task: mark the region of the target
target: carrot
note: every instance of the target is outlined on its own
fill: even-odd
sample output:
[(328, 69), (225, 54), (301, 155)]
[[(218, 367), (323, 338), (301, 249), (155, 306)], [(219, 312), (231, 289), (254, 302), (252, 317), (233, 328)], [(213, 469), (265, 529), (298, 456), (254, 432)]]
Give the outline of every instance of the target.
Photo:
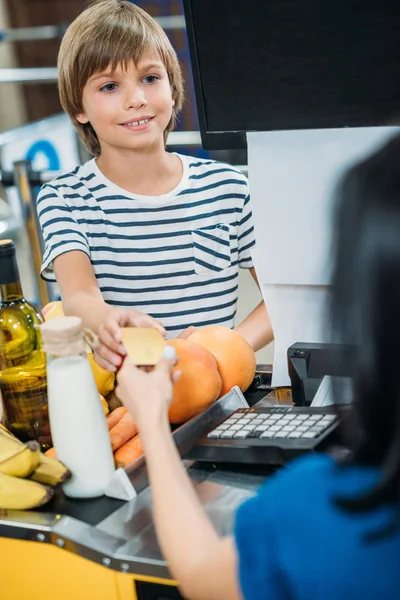
[(143, 454), (143, 449), (139, 435), (135, 435), (133, 438), (128, 441), (122, 446), (114, 453), (114, 458), (117, 468), (123, 468), (135, 461), (139, 456)]
[(135, 435), (136, 435), (138, 431), (136, 425), (128, 411), (121, 419), (110, 431), (110, 436), (111, 446), (114, 453), (117, 450)]
[(111, 430), (122, 418), (127, 412), (127, 409), (124, 407), (119, 407), (115, 409), (107, 416), (107, 425), (109, 430)]
[(55, 449), (53, 446), (46, 451), (45, 452), (44, 454), (52, 458), (57, 458)]

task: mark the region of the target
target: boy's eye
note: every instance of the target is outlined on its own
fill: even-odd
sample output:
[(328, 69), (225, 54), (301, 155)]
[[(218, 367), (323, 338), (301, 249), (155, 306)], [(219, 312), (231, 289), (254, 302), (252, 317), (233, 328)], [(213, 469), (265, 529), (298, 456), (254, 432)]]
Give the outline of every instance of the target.
[(146, 83), (152, 84), (157, 82), (160, 78), (158, 76), (154, 75), (148, 75), (142, 79)]
[(113, 83), (108, 83), (104, 85), (100, 88), (100, 91), (109, 92), (115, 91), (117, 84)]

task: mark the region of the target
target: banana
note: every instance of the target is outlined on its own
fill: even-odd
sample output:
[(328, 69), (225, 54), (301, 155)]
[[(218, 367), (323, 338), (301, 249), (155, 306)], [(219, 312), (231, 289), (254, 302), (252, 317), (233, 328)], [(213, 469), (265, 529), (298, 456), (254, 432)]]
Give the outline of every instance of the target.
[(7, 475), (18, 477), (28, 477), (38, 465), (40, 460), (40, 446), (38, 442), (34, 441), (19, 445), (15, 444), (15, 447), (13, 440), (6, 439), (6, 445), (3, 440), (0, 440), (0, 473)]
[[(71, 478), (71, 473), (65, 465), (56, 459), (51, 458), (40, 452), (40, 448), (38, 442), (29, 442), (25, 445), (12, 434), (5, 426), (0, 423), (0, 473), (22, 477), (29, 477), (32, 481), (53, 487), (66, 482)], [(26, 451), (26, 446), (30, 447), (32, 464), (29, 468), (29, 452)], [(14, 468), (17, 464), (18, 469)]]
[(24, 444), (17, 439), (13, 437), (13, 435), (4, 431), (0, 428), (0, 462), (9, 458), (10, 458), (24, 447)]
[(53, 490), (38, 483), (29, 480), (11, 476), (0, 473), (0, 509), (19, 510), (24, 510), (38, 507), (49, 501), (53, 495)]
[(67, 481), (71, 478), (71, 473), (64, 464), (57, 460), (49, 457), (41, 453), (39, 464), (30, 476), (30, 480), (54, 487)]
[(21, 442), (1, 423), (0, 424), (0, 436), (4, 436), (8, 437), (12, 439), (20, 444), (24, 443), (22, 442)]
[(107, 416), (109, 413), (110, 412), (108, 404), (106, 399), (100, 394), (99, 395), (100, 399), (105, 416)]

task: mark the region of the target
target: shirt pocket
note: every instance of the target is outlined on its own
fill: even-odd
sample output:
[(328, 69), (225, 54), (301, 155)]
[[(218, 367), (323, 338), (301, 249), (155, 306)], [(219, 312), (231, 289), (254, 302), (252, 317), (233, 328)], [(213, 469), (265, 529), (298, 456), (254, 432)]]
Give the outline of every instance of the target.
[(231, 226), (226, 224), (219, 224), (215, 226), (196, 229), (192, 231), (192, 237), (195, 268), (196, 274), (209, 274), (222, 271), (228, 268), (231, 264), (230, 232)]

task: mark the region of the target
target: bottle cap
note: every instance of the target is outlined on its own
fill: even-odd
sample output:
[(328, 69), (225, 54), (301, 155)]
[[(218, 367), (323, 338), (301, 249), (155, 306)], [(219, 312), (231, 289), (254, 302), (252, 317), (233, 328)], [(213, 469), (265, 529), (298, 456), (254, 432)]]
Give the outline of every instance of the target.
[(71, 316), (69, 317), (56, 317), (41, 325), (40, 328), (43, 344), (44, 352), (60, 356), (67, 356), (80, 354), (85, 352), (86, 350), (82, 320), (78, 317)]
[(14, 243), (10, 238), (5, 240), (0, 240), (0, 285), (6, 284), (5, 285), (19, 282), (19, 274), (16, 256), (16, 248)]
[(16, 250), (14, 242), (10, 239), (5, 239), (7, 240), (0, 240), (0, 258), (13, 256), (16, 254)]

